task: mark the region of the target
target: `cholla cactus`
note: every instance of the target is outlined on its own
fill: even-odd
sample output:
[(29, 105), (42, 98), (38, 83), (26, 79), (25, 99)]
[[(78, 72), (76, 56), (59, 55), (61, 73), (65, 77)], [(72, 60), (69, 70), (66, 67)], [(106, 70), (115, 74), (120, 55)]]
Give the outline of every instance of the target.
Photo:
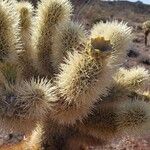
[(125, 23), (116, 21), (96, 24), (91, 30), (91, 34), (87, 34), (84, 28), (81, 24), (71, 21), (72, 6), (68, 0), (41, 0), (33, 17), (32, 13), (34, 11), (31, 4), (24, 2), (19, 3), (12, 0), (2, 0), (0, 3), (0, 41), (0, 99), (0, 127), (7, 131), (22, 131), (27, 134), (28, 140), (22, 145), (22, 149), (33, 150), (38, 150), (43, 148), (48, 149), (73, 149), (70, 145), (76, 141), (77, 143), (74, 149), (78, 150), (81, 144), (97, 144), (104, 140), (127, 133), (138, 133), (138, 128), (142, 128), (140, 134), (148, 129), (150, 122), (150, 118), (149, 91), (142, 91), (143, 88), (149, 81), (150, 76), (147, 70), (141, 67), (132, 68), (128, 70), (119, 67), (126, 55), (126, 50), (130, 44), (132, 37), (131, 28)]
[(142, 27), (143, 27), (144, 32), (145, 36), (145, 45), (147, 45), (147, 42), (148, 36), (150, 32), (150, 21), (149, 20), (145, 22), (144, 22)]

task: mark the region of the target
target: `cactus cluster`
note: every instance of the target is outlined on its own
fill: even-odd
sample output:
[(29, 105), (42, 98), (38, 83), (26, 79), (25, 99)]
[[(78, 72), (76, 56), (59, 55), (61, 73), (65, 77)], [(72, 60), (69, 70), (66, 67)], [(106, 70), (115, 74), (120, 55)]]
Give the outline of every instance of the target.
[(82, 145), (95, 145), (120, 135), (132, 133), (139, 134), (149, 130), (150, 122), (150, 94), (149, 90), (145, 88), (149, 81), (150, 77), (148, 70), (142, 67), (134, 67), (129, 70), (121, 67), (126, 55), (126, 51), (132, 40), (132, 30), (126, 23), (115, 21), (103, 23), (101, 22), (94, 25), (90, 32), (87, 32), (82, 24), (71, 20), (73, 9), (71, 3), (67, 0), (41, 0), (35, 10), (29, 2), (18, 2), (15, 0), (1, 0), (0, 3), (0, 128), (8, 132), (18, 131), (26, 133), (27, 141), (21, 145), (23, 150), (38, 150), (42, 149), (51, 150), (58, 150), (63, 149), (67, 150), (80, 149)]
[(150, 20), (146, 21), (145, 21), (142, 26), (143, 30), (144, 30), (145, 38), (145, 45), (147, 45), (148, 41), (148, 36), (150, 32)]

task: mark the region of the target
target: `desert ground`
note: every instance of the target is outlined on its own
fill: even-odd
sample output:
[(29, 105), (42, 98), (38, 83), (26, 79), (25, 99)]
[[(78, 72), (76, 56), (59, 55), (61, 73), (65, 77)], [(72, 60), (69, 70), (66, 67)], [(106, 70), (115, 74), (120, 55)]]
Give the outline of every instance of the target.
[[(134, 37), (131, 45), (127, 53), (126, 60), (123, 64), (119, 64), (127, 68), (129, 68), (133, 66), (141, 65), (150, 70), (150, 36), (149, 34), (148, 46), (145, 46), (144, 41), (144, 33), (142, 29), (142, 23), (147, 20), (150, 19), (150, 5), (146, 5), (139, 2), (134, 3), (130, 2), (122, 1), (109, 2), (107, 1), (103, 2), (99, 0), (72, 0), (73, 3), (75, 7), (75, 12), (74, 10), (75, 17), (72, 19), (82, 22), (82, 24), (86, 26), (87, 29), (89, 29), (97, 22), (102, 21), (106, 22), (108, 20), (116, 20), (128, 22), (128, 25), (133, 27)], [(90, 147), (86, 149), (95, 150), (149, 150), (150, 148), (150, 134), (148, 135), (144, 135), (140, 137), (130, 137), (126, 136), (118, 139), (114, 139), (108, 144), (103, 147), (99, 146), (95, 147)], [(11, 149), (9, 145), (13, 145), (17, 144), (22, 141), (24, 137), (23, 133), (12, 133), (9, 135), (1, 134), (0, 137), (0, 150)], [(34, 0), (34, 5), (36, 5), (36, 1)]]

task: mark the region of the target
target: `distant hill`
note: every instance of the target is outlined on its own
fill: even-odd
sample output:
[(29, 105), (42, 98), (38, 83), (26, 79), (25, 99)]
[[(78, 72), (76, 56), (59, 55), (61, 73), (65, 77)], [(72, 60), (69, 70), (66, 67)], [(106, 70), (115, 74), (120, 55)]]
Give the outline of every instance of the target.
[(105, 21), (106, 20), (113, 19), (124, 20), (129, 22), (130, 23), (134, 22), (139, 23), (141, 23), (145, 21), (146, 20), (150, 19), (150, 5), (147, 5), (140, 2), (136, 2), (122, 1), (109, 1), (91, 0), (72, 0), (72, 1), (75, 6), (75, 14), (77, 14), (76, 19), (82, 19), (86, 21), (86, 23), (88, 19), (88, 23), (95, 23), (101, 20)]
[[(126, 9), (127, 8), (129, 8), (133, 10), (134, 12), (139, 13), (143, 13), (150, 14), (150, 5), (145, 4), (139, 1), (137, 2), (121, 1), (109, 1), (93, 0), (69, 0), (77, 7), (78, 7), (86, 5), (92, 5), (90, 4), (94, 5), (94, 3), (98, 6), (108, 8), (106, 7), (111, 7), (118, 8), (118, 12), (120, 10), (122, 11)], [(34, 5), (36, 5), (38, 0), (26, 0), (24, 1), (29, 1), (34, 3)], [(17, 0), (20, 1), (22, 0)]]

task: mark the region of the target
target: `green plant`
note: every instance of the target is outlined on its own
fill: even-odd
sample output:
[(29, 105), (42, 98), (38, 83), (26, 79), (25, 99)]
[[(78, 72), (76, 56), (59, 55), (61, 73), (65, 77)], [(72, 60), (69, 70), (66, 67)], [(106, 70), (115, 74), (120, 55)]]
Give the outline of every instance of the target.
[[(23, 145), (23, 149), (32, 150), (36, 150), (44, 148), (49, 150), (58, 149), (79, 149), (80, 145), (85, 144), (98, 144), (103, 140), (107, 140), (111, 138), (129, 132), (142, 133), (137, 130), (140, 127), (143, 132), (147, 131), (150, 121), (149, 101), (148, 91), (142, 90), (149, 81), (149, 72), (142, 67), (134, 68), (127, 70), (118, 65), (124, 61), (126, 54), (126, 50), (132, 40), (131, 28), (125, 23), (116, 21), (96, 24), (91, 30), (91, 34), (87, 34), (83, 26), (78, 23), (71, 21), (72, 7), (68, 0), (41, 0), (38, 5), (35, 15), (32, 15), (33, 10), (32, 5), (24, 2), (20, 3), (14, 0), (2, 0), (0, 3), (0, 79), (0, 124), (1, 128), (8, 132), (13, 131), (21, 131), (26, 133), (28, 140)], [(76, 140), (76, 147), (71, 147)]]

